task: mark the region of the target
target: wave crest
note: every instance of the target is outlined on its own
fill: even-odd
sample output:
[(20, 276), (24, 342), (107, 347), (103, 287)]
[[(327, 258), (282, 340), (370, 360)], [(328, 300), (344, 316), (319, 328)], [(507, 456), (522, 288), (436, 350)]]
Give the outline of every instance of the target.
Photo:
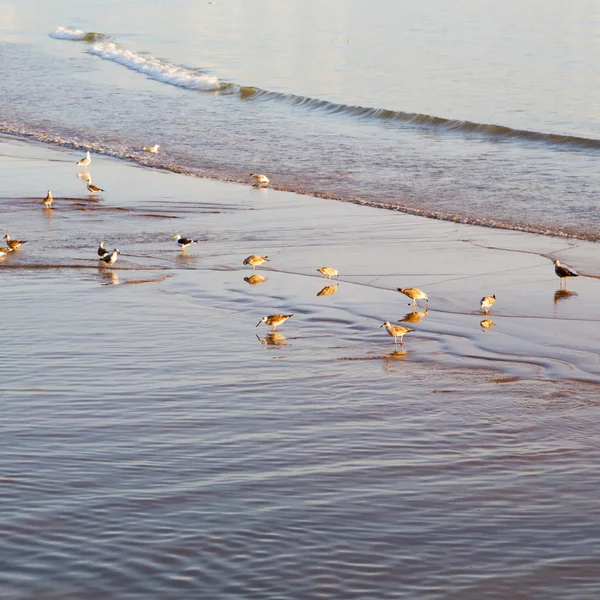
[(75, 29), (69, 27), (59, 26), (55, 31), (50, 33), (49, 37), (57, 39), (76, 41), (94, 42), (107, 37), (103, 34), (94, 32), (85, 32), (81, 30)]
[(188, 89), (207, 91), (214, 91), (219, 89), (219, 82), (216, 77), (198, 73), (193, 70), (166, 62), (151, 56), (142, 55), (125, 49), (113, 42), (101, 42), (88, 49), (89, 53), (103, 59), (118, 63), (132, 70), (142, 73), (155, 80), (172, 85)]

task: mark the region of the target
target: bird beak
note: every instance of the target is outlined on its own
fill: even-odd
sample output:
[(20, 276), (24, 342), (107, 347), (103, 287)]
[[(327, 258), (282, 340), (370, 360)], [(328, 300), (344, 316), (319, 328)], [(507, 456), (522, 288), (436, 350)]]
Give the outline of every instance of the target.
[(380, 327), (380, 328), (384, 327), (384, 325), (383, 323)]
[(262, 320), (260, 321), (259, 322), (256, 326), (257, 328), (262, 322)]

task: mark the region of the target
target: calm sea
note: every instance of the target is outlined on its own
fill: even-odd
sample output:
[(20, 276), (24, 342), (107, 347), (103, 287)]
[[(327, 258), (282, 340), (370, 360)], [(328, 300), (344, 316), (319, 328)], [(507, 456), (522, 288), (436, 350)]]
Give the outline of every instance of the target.
[[(76, 146), (223, 179), (248, 180), (248, 172), (268, 172), (275, 187), (396, 206), (421, 214), (498, 226), (598, 239), (600, 216), (597, 192), (600, 186), (600, 115), (598, 111), (600, 47), (600, 10), (596, 2), (462, 2), (334, 1), (221, 0), (214, 2), (184, 0), (74, 3), (28, 0), (3, 3), (0, 19), (1, 130), (69, 146)], [(161, 143), (161, 155), (150, 160), (139, 152), (140, 146)]]

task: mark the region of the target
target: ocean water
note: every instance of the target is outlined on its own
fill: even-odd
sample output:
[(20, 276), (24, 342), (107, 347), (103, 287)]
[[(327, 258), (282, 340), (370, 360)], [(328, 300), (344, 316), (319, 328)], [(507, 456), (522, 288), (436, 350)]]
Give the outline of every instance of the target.
[[(0, 198), (3, 230), (29, 240), (22, 250), (0, 259), (3, 342), (0, 346), (0, 596), (4, 600), (158, 599), (446, 599), (595, 600), (600, 596), (600, 534), (598, 418), (600, 380), (597, 257), (599, 125), (597, 111), (598, 7), (592, 3), (406, 3), (219, 1), (46, 2), (27, 0), (0, 4)], [(272, 187), (449, 219), (589, 239), (585, 241), (486, 229), (200, 178), (245, 182), (258, 170), (271, 176)], [(430, 308), (414, 314), (395, 287), (407, 284), (429, 290)], [(256, 251), (270, 255), (262, 283), (251, 286), (241, 258)], [(399, 351), (379, 325), (403, 317), (414, 330)], [(92, 149), (90, 172), (106, 193), (90, 197), (75, 161)], [(586, 274), (560, 288), (550, 263), (555, 256)], [(122, 251), (115, 269), (99, 266), (95, 247), (100, 239)], [(326, 295), (316, 268), (327, 262), (340, 268), (339, 287)], [(483, 291), (498, 294), (490, 329), (482, 328), (478, 303)], [(272, 312), (295, 313), (278, 334), (256, 323)], [(183, 255), (170, 237), (178, 232), (201, 240)], [(40, 203), (48, 186), (55, 192), (55, 210), (45, 210)], [(162, 146), (155, 156), (140, 149), (157, 142)]]
[[(456, 2), (436, 1), (420, 6), (405, 2), (289, 2), (284, 6), (274, 0), (163, 3), (158, 1), (118, 3), (86, 2), (84, 7), (73, 2), (4, 2), (0, 24), (0, 77), (3, 97), (0, 129), (10, 133), (227, 180), (248, 181), (248, 172), (267, 172), (276, 188), (370, 203), (447, 219), (597, 240), (600, 222), (599, 189), (600, 121), (597, 110), (600, 13), (596, 3)], [(139, 147), (160, 142), (161, 154), (148, 158)]]

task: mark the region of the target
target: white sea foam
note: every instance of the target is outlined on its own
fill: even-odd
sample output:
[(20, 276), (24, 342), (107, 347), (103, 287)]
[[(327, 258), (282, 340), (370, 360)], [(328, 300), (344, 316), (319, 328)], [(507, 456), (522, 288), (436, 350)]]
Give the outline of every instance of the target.
[(135, 71), (142, 73), (153, 79), (172, 85), (189, 89), (208, 91), (219, 89), (219, 80), (213, 76), (204, 75), (177, 65), (162, 61), (154, 57), (142, 55), (125, 49), (112, 42), (103, 42), (92, 45), (88, 52), (103, 59), (115, 62)]
[(59, 26), (55, 31), (49, 34), (50, 37), (58, 39), (74, 40), (75, 41), (82, 40), (86, 36), (86, 32), (68, 27)]

